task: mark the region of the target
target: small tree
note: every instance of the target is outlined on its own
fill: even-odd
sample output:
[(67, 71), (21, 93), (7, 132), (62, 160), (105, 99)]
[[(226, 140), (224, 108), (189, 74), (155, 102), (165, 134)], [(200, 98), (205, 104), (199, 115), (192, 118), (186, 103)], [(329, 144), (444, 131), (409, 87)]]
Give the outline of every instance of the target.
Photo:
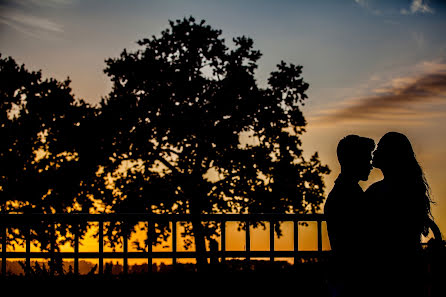
[[(115, 212), (136, 211), (190, 213), (192, 218), (192, 228), (186, 228), (186, 233), (194, 236), (197, 253), (202, 256), (205, 249), (205, 238), (210, 239), (217, 229), (212, 223), (201, 223), (201, 215), (206, 213), (229, 212), (307, 213), (317, 211), (322, 203), (324, 188), (323, 175), (329, 173), (329, 168), (321, 163), (316, 152), (309, 160), (304, 159), (300, 137), (305, 130), (306, 121), (299, 107), (307, 97), (305, 93), (309, 86), (301, 77), (302, 67), (281, 62), (276, 71), (272, 72), (266, 88), (259, 87), (254, 76), (261, 53), (253, 48), (253, 41), (245, 37), (233, 38), (234, 45), (230, 48), (226, 46), (220, 30), (213, 29), (203, 21), (198, 23), (192, 17), (174, 22), (161, 35), (139, 41), (140, 49), (131, 53), (124, 50), (119, 57), (107, 60), (106, 72), (111, 78), (114, 88), (101, 105), (101, 117), (113, 133), (109, 162), (104, 173), (115, 177), (115, 185), (119, 193), (113, 202), (107, 201)], [(203, 256), (196, 259), (199, 265), (206, 262)]]

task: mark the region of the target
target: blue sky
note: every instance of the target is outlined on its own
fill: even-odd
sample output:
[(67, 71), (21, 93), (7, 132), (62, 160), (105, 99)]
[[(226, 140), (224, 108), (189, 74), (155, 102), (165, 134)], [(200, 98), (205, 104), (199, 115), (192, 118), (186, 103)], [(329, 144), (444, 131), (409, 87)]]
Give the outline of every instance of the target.
[[(191, 15), (198, 19), (204, 19), (215, 28), (220, 28), (229, 41), (235, 36), (244, 35), (251, 37), (264, 55), (260, 63), (258, 74), (259, 81), (264, 83), (269, 73), (280, 60), (304, 65), (306, 79), (315, 86), (322, 87), (311, 91), (317, 95), (326, 88), (340, 88), (360, 83), (376, 74), (400, 68), (426, 60), (438, 59), (445, 56), (446, 41), (440, 32), (446, 27), (445, 8), (436, 3), (429, 3), (429, 9), (410, 12), (411, 2), (407, 1), (232, 1), (101, 1), (63, 0), (22, 0), (18, 1), (2, 1), (0, 8), (0, 49), (4, 55), (11, 55), (31, 66), (45, 71), (48, 75), (72, 78), (76, 95), (94, 102), (107, 93), (109, 86), (102, 72), (105, 58), (118, 55), (123, 48), (135, 48), (138, 39), (157, 34), (168, 25), (167, 20), (180, 18)], [(312, 104), (338, 99), (325, 97), (320, 100), (312, 100)]]
[[(442, 229), (446, 231), (446, 187), (443, 183), (446, 164), (446, 141), (443, 128), (446, 124), (446, 84), (442, 78), (446, 76), (446, 3), (442, 1), (405, 0), (401, 1), (346, 0), (336, 1), (294, 1), (276, 0), (178, 1), (54, 0), (2, 0), (0, 4), (0, 51), (3, 56), (11, 56), (33, 70), (42, 69), (44, 75), (62, 80), (70, 76), (74, 94), (94, 104), (109, 92), (111, 84), (103, 72), (105, 59), (117, 56), (124, 48), (136, 49), (136, 41), (159, 33), (168, 26), (168, 21), (193, 15), (197, 20), (204, 19), (214, 28), (221, 29), (229, 44), (233, 37), (244, 35), (253, 38), (255, 47), (263, 53), (257, 73), (259, 84), (264, 85), (269, 74), (281, 60), (303, 66), (303, 78), (310, 84), (309, 99), (303, 110), (309, 124), (304, 140), (304, 146), (308, 152), (319, 151), (323, 161), (329, 164), (334, 171), (327, 179), (328, 191), (339, 170), (336, 160), (335, 147), (340, 138), (349, 133), (356, 133), (378, 140), (388, 130), (397, 130), (408, 135), (431, 183), (435, 201), (434, 214), (439, 220)], [(411, 96), (415, 86), (423, 86), (424, 96)], [(379, 172), (374, 172), (369, 183), (379, 178)], [(351, 117), (352, 110), (359, 116)], [(431, 80), (435, 76), (435, 85)]]

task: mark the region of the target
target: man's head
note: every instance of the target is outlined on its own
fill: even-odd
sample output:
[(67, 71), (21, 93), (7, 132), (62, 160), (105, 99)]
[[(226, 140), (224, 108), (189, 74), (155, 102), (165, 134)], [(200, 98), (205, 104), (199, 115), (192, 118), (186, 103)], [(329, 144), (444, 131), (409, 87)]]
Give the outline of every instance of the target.
[(373, 139), (357, 136), (359, 135), (349, 135), (340, 140), (337, 147), (337, 154), (339, 162), (341, 166), (341, 173), (348, 175), (358, 180), (367, 180), (372, 168), (371, 162), (372, 158), (372, 153), (375, 148), (375, 143)]

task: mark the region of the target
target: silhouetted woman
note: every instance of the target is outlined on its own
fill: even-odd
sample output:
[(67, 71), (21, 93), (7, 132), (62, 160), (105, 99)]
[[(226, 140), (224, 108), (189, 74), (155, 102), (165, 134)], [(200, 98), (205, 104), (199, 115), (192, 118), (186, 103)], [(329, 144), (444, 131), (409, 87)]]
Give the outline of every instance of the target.
[(366, 256), (371, 269), (370, 279), (375, 282), (375, 287), (380, 288), (380, 284), (386, 286), (388, 290), (392, 289), (394, 294), (405, 291), (420, 297), (421, 267), (421, 235), (427, 235), (432, 221), (430, 189), (423, 172), (416, 158), (410, 142), (405, 135), (395, 132), (389, 132), (382, 137), (373, 156), (373, 166), (380, 169), (384, 175), (384, 179), (373, 184), (366, 190), (368, 218), (366, 229), (369, 235), (369, 251)]

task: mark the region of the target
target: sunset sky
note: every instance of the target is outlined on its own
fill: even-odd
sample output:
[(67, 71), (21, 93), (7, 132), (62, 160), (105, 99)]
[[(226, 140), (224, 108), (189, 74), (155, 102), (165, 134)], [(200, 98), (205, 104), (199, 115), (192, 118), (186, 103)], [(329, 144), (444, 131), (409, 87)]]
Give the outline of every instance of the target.
[[(383, 134), (389, 131), (400, 131), (408, 136), (431, 186), (434, 201), (433, 214), (442, 231), (446, 236), (446, 33), (446, 2), (413, 0), (398, 1), (348, 0), (333, 1), (239, 0), (235, 1), (197, 0), (118, 1), (114, 0), (2, 0), (0, 4), (0, 51), (3, 57), (11, 56), (31, 70), (42, 70), (45, 76), (63, 80), (69, 76), (75, 96), (93, 104), (97, 103), (111, 90), (111, 83), (103, 72), (105, 59), (118, 56), (124, 48), (131, 51), (137, 48), (136, 41), (158, 34), (168, 26), (168, 21), (191, 16), (198, 20), (203, 19), (214, 28), (221, 29), (229, 45), (233, 37), (244, 35), (254, 39), (254, 46), (263, 53), (256, 75), (260, 86), (265, 86), (269, 74), (281, 60), (303, 66), (303, 77), (310, 85), (309, 98), (303, 109), (308, 125), (303, 141), (305, 151), (309, 155), (318, 150), (322, 161), (329, 165), (333, 172), (326, 178), (328, 194), (339, 171), (336, 155), (336, 145), (343, 136), (353, 133), (372, 138), (377, 142)], [(380, 172), (374, 170), (369, 181), (361, 184), (366, 189), (369, 184), (381, 178)]]

